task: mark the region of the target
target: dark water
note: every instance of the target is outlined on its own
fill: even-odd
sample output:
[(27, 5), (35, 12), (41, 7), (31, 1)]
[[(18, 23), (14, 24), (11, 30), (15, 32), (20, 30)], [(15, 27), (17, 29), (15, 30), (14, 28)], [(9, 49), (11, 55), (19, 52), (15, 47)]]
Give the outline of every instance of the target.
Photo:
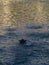
[[(40, 26), (38, 25), (37, 27), (32, 25), (31, 29), (30, 26), (31, 25), (27, 26), (25, 30), (26, 30), (26, 32), (23, 37), (23, 34), (17, 33), (15, 32), (19, 32), (16, 28), (12, 28), (8, 27), (9, 28), (3, 29), (7, 31), (7, 33), (3, 35), (0, 35), (0, 65), (49, 65), (49, 31), (47, 29), (46, 30), (44, 26)], [(18, 40), (22, 38), (22, 37), (26, 39), (27, 39), (27, 43), (23, 45), (19, 44), (19, 41)], [(47, 26), (46, 26), (47, 28), (49, 27)], [(34, 31), (35, 30), (37, 31)], [(41, 31), (38, 31), (39, 30)], [(28, 32), (29, 31), (31, 32)]]

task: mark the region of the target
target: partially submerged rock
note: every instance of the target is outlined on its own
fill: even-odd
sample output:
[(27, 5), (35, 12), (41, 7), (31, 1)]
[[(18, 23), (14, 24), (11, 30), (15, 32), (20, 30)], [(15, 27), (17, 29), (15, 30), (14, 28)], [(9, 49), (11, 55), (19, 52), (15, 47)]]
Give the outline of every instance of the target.
[(20, 44), (25, 44), (26, 42), (26, 40), (25, 39), (21, 39), (20, 41), (19, 39)]

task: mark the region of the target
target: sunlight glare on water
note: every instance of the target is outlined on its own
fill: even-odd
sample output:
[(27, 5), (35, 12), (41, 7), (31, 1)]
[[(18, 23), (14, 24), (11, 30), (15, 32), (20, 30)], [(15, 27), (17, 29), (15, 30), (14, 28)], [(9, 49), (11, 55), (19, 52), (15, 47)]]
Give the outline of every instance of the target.
[[(0, 22), (2, 22), (2, 24), (0, 24), (0, 30), (2, 26), (3, 29), (5, 26), (16, 27), (20, 28), (21, 27), (22, 28), (28, 24), (31, 24), (29, 23), (34, 24), (35, 23), (36, 24), (40, 24), (38, 23), (45, 24), (49, 24), (49, 5), (47, 1), (43, 1), (43, 3), (41, 0), (37, 1), (39, 0), (36, 1), (36, 0), (32, 2), (32, 0), (28, 1), (30, 0), (27, 0), (23, 2), (22, 0), (21, 1), (21, 2), (20, 4), (20, 0), (13, 0), (15, 1), (10, 0), (12, 1), (8, 0), (7, 1), (5, 0), (1, 1), (0, 2), (1, 3), (2, 3), (0, 6), (1, 6), (0, 9), (1, 9), (0, 12), (1, 15), (0, 18), (1, 21)], [(19, 1), (19, 2), (16, 2), (18, 1)], [(1, 8), (1, 7), (2, 7), (3, 8)], [(2, 13), (3, 14), (1, 14), (1, 13)]]

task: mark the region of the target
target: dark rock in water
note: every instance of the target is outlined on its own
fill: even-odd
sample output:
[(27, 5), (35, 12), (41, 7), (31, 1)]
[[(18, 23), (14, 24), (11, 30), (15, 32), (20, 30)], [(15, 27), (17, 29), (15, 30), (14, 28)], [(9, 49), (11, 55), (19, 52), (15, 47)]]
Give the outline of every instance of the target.
[(25, 44), (26, 42), (26, 40), (25, 39), (21, 39), (20, 41), (19, 39), (20, 44)]

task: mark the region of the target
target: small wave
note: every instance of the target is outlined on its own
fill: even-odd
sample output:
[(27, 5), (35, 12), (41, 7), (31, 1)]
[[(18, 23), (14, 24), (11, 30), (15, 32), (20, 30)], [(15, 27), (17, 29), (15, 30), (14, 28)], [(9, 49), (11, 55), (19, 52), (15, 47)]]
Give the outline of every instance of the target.
[(32, 29), (40, 29), (44, 27), (42, 26), (38, 26), (40, 25), (36, 26), (28, 26), (25, 28)]
[(12, 32), (9, 32), (5, 35), (9, 36), (13, 36), (14, 37), (15, 36), (16, 38), (17, 34)]
[(5, 30), (10, 31), (12, 31), (10, 32), (17, 30), (14, 28), (8, 28), (10, 27), (6, 28)]
[(4, 35), (0, 35), (0, 40), (2, 40), (6, 38), (6, 36)]
[(48, 32), (44, 33), (35, 32), (33, 33), (27, 33), (27, 35), (26, 33), (27, 37), (38, 38), (49, 38), (49, 33)]

